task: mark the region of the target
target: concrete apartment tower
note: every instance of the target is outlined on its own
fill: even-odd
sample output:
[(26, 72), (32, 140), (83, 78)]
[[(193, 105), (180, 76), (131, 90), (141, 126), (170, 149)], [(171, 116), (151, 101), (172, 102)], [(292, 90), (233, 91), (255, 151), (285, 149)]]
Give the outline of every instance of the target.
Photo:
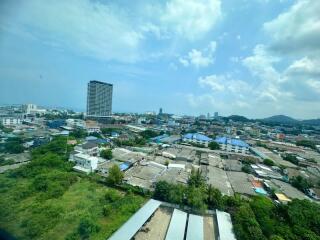
[(112, 101), (113, 85), (108, 83), (103, 82), (94, 80), (92, 80), (88, 83), (87, 96), (87, 119), (90, 119), (95, 120), (100, 122), (104, 122), (111, 117), (112, 111)]

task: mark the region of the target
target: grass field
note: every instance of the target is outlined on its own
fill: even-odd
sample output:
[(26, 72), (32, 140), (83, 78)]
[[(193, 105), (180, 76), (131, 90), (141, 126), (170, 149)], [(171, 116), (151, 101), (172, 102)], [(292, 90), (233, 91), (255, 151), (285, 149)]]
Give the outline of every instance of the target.
[[(43, 193), (32, 191), (32, 180), (21, 178), (17, 179), (9, 177), (5, 175), (0, 175), (0, 228), (5, 230), (18, 239), (92, 239), (96, 240), (101, 239), (106, 239), (128, 219), (147, 200), (142, 197), (129, 193), (123, 193), (117, 190), (112, 189), (85, 178), (78, 177), (76, 182), (69, 187), (61, 197), (47, 199), (43, 197)], [(81, 219), (89, 220), (94, 224), (94, 228), (89, 224), (88, 228), (90, 233), (81, 235), (80, 225)]]

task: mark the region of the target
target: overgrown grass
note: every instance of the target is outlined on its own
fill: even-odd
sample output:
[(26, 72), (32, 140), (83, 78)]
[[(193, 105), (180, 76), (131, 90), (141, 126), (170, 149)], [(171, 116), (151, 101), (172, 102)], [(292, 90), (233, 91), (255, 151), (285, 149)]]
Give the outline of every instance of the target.
[(123, 192), (106, 186), (100, 183), (93, 177), (88, 177), (83, 175), (79, 175), (72, 171), (72, 166), (67, 160), (65, 152), (66, 146), (66, 139), (59, 138), (44, 146), (37, 149), (32, 152), (32, 162), (19, 168), (0, 175), (0, 228), (6, 231), (10, 234), (18, 239), (62, 239), (70, 240), (81, 239), (106, 239), (128, 219), (133, 213), (137, 211), (146, 200), (144, 197), (134, 194), (130, 191)]
[[(1, 196), (0, 201), (0, 227), (19, 239), (66, 239), (67, 236), (74, 234), (74, 239), (82, 239), (78, 232), (78, 227), (81, 219), (88, 218), (97, 224), (100, 230), (91, 234), (89, 239), (106, 239), (128, 219), (146, 201), (143, 197), (127, 193), (122, 193), (117, 190), (112, 189), (119, 197), (116, 204), (105, 200), (105, 196), (110, 189), (104, 186), (86, 179), (80, 179), (69, 188), (61, 197), (57, 198), (44, 199), (41, 195), (42, 193), (29, 191), (32, 183), (31, 180), (22, 179), (17, 181), (5, 176), (0, 176), (0, 192)], [(103, 213), (104, 207), (109, 205), (111, 209), (106, 216)]]

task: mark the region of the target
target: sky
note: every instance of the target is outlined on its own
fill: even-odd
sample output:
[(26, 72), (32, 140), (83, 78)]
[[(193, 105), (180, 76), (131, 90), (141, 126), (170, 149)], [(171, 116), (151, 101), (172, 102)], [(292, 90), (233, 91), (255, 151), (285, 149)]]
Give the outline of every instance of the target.
[(225, 116), (235, 114), (255, 118), (259, 118), (280, 114), (288, 115), (299, 119), (320, 118), (320, 0), (154, 0), (150, 1), (134, 0), (46, 0), (1, 0), (0, 5), (0, 104), (21, 103), (34, 103), (42, 106), (71, 108), (84, 111), (86, 107), (86, 93), (87, 83), (91, 80), (99, 80), (114, 84), (113, 99), (113, 112), (133, 112), (158, 111), (161, 106), (166, 113), (196, 115), (218, 112)]

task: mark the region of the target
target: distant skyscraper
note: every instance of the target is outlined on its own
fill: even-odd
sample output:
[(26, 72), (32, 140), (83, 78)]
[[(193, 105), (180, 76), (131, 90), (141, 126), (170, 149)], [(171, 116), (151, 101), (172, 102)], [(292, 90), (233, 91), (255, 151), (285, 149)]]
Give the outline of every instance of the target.
[(87, 96), (87, 117), (89, 118), (93, 118), (97, 119), (111, 116), (112, 112), (112, 99), (113, 85), (108, 83), (93, 80), (88, 83)]
[(163, 113), (163, 111), (161, 107), (159, 110), (159, 115), (162, 115)]
[(218, 116), (218, 112), (215, 112), (214, 114), (214, 118), (218, 118), (219, 114)]

